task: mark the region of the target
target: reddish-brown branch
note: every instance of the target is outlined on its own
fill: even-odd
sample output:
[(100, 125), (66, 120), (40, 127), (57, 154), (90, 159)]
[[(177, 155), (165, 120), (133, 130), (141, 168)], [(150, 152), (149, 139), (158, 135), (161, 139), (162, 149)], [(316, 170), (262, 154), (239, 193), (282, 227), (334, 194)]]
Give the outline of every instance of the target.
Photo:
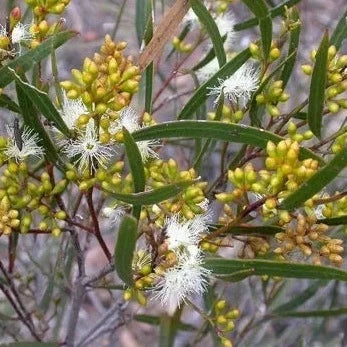
[(104, 252), (104, 253), (110, 263), (112, 260), (112, 256), (101, 234), (98, 220), (96, 212), (94, 207), (92, 195), (93, 195), (93, 188), (92, 188), (87, 192), (86, 197), (88, 206), (91, 217), (94, 227), (94, 234), (96, 237), (100, 245)]

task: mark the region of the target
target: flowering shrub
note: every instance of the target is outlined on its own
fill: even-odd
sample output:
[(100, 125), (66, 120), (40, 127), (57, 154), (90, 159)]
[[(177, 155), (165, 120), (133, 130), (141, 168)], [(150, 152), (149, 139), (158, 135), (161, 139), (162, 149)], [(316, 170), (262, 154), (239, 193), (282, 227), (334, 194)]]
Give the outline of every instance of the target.
[[(3, 123), (5, 131), (0, 138), (0, 241), (8, 246), (6, 252), (1, 249), (0, 266), (0, 287), (6, 320), (17, 323), (16, 334), (4, 324), (3, 342), (36, 340), (38, 346), (53, 341), (54, 346), (92, 346), (102, 337), (114, 334), (117, 328), (130, 322), (124, 312), (134, 312), (133, 319), (161, 327), (160, 346), (172, 346), (180, 330), (189, 331), (193, 344), (233, 346), (233, 340), (239, 345), (246, 334), (259, 324), (278, 315), (296, 316), (297, 302), (289, 301), (284, 311), (271, 310), (259, 320), (242, 321), (243, 309), (230, 300), (228, 292), (238, 282), (251, 278), (262, 284), (265, 304), (270, 305), (290, 278), (347, 281), (347, 272), (343, 269), (345, 226), (347, 222), (347, 190), (342, 181), (347, 162), (347, 139), (346, 124), (347, 57), (341, 49), (347, 30), (345, 13), (331, 33), (326, 32), (315, 50), (303, 53), (307, 59), (298, 78), (295, 70), (302, 24), (295, 1), (286, 1), (275, 7), (262, 0), (242, 0), (254, 18), (239, 22), (231, 0), (177, 0), (157, 18), (152, 18), (159, 5), (152, 1), (138, 1), (136, 23), (140, 46), (135, 57), (129, 55), (126, 42), (117, 41), (118, 23), (126, 4), (124, 0), (112, 35), (107, 34), (97, 52), (83, 60), (79, 69), (72, 69), (70, 78), (62, 81), (55, 51), (77, 34), (65, 28), (74, 24), (60, 18), (68, 8), (70, 0), (24, 0), (15, 6), (8, 0), (9, 16), (0, 26), (0, 106), (4, 111)], [(35, 294), (40, 276), (18, 264), (24, 253), (20, 243), (29, 240), (45, 240), (40, 246), (52, 250), (48, 261), (58, 259), (48, 272), (48, 285), (39, 304)], [(122, 293), (116, 304), (113, 293), (109, 311), (95, 323), (80, 327), (82, 307), (90, 300), (89, 306), (101, 290)], [(88, 268), (88, 248), (94, 241), (105, 266), (97, 270)], [(244, 30), (259, 26), (259, 35), (242, 50), (239, 42)], [(299, 79), (305, 79), (310, 85), (292, 100), (289, 85), (295, 94)], [(48, 57), (53, 76), (45, 76), (43, 66)], [(29, 260), (41, 270), (46, 266), (29, 255)], [(199, 316), (189, 324), (183, 321), (194, 312)], [(173, 100), (179, 107), (171, 108)]]

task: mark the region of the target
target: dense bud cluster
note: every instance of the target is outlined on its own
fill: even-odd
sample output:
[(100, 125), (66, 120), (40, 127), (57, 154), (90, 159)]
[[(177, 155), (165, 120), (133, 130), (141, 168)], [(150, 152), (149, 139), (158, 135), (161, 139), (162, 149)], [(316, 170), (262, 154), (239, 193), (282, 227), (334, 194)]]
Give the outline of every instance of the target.
[[(336, 113), (341, 109), (339, 108), (346, 109), (347, 107), (347, 98), (339, 98), (339, 95), (343, 94), (347, 89), (346, 71), (347, 63), (347, 55), (341, 55), (337, 54), (336, 46), (331, 45), (328, 50), (328, 62), (327, 73), (326, 90), (325, 97), (326, 105), (330, 113)], [(312, 64), (302, 65), (302, 71), (307, 75), (311, 75), (313, 71), (313, 64), (315, 60), (316, 51), (315, 50), (311, 52), (311, 56)]]
[(323, 259), (324, 259), (336, 265), (341, 265), (343, 261), (342, 255), (344, 250), (343, 245), (343, 240), (329, 237), (326, 233), (329, 227), (326, 225), (321, 223), (317, 223), (316, 217), (312, 216), (303, 216), (302, 214), (298, 214), (291, 222), (285, 225), (285, 231), (276, 234), (275, 237), (280, 244), (280, 246), (274, 250), (274, 253), (285, 256), (298, 251), (302, 253), (306, 257), (310, 257), (314, 264), (320, 265)]
[(252, 164), (248, 163), (244, 168), (238, 168), (228, 171), (228, 180), (235, 188), (230, 192), (217, 193), (216, 198), (220, 201), (226, 203), (234, 201), (248, 201), (247, 194), (249, 192), (255, 193), (267, 196), (264, 206), (263, 212), (265, 215), (276, 210), (277, 203), (277, 199), (283, 198), (294, 191), (317, 171), (319, 165), (318, 161), (311, 159), (300, 160), (299, 157), (300, 148), (297, 142), (287, 139), (279, 142), (277, 145), (270, 141), (267, 143), (267, 156), (265, 160), (265, 164), (266, 170), (255, 171)]
[(279, 116), (280, 112), (277, 106), (277, 104), (281, 102), (285, 102), (289, 99), (289, 95), (283, 91), (283, 81), (278, 80), (268, 85), (268, 86), (265, 90), (256, 96), (256, 100), (258, 104), (264, 104), (270, 116), (275, 118)]
[[(180, 212), (185, 218), (190, 219), (194, 218), (195, 215), (204, 213), (207, 207), (206, 202), (207, 200), (204, 193), (204, 189), (207, 183), (205, 182), (198, 182), (193, 184), (185, 190), (179, 195), (173, 199), (165, 201), (159, 204), (161, 207), (153, 206), (151, 213), (154, 213), (157, 219), (157, 223), (161, 224), (165, 218), (165, 211), (171, 213), (176, 213)], [(146, 170), (146, 174), (148, 178), (148, 185), (154, 188), (158, 188), (177, 182), (188, 180), (193, 180), (197, 179), (197, 173), (193, 168), (186, 170), (180, 171), (176, 162), (172, 159), (167, 161), (157, 160), (150, 162)]]
[[(92, 59), (86, 58), (84, 61), (82, 70), (72, 69), (72, 81), (61, 81), (61, 86), (66, 90), (68, 99), (75, 99), (82, 98), (83, 102), (91, 113), (89, 115), (90, 117), (103, 115), (108, 110), (115, 111), (119, 111), (130, 103), (132, 95), (137, 92), (140, 78), (140, 72), (138, 67), (133, 64), (130, 57), (127, 58), (122, 54), (127, 45), (125, 42), (113, 42), (110, 36), (106, 35), (104, 43), (101, 47), (100, 53), (96, 53)], [(86, 124), (88, 120), (81, 119), (79, 123)]]
[(63, 193), (67, 186), (67, 181), (64, 179), (53, 185), (50, 175), (45, 171), (39, 176), (28, 175), (28, 165), (24, 162), (18, 163), (11, 161), (4, 163), (2, 175), (0, 177), (0, 228), (2, 233), (9, 234), (13, 232), (27, 233), (31, 228), (43, 232), (51, 233), (57, 237), (60, 233), (60, 221), (65, 220), (67, 216), (65, 212), (61, 210), (54, 210), (50, 207), (55, 195)]

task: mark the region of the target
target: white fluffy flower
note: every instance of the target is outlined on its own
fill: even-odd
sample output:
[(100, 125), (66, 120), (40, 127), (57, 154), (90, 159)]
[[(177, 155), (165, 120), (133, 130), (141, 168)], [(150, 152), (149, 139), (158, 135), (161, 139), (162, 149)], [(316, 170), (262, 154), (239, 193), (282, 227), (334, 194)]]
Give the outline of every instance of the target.
[(226, 39), (224, 43), (225, 48), (228, 49), (232, 45), (235, 40), (236, 36), (236, 32), (234, 31), (235, 19), (233, 15), (229, 13), (227, 13), (222, 16), (218, 16), (215, 21), (219, 31), (222, 37), (226, 35)]
[(253, 92), (257, 89), (259, 82), (259, 70), (255, 68), (249, 63), (244, 63), (235, 73), (225, 80), (219, 79), (219, 85), (211, 88), (209, 95), (219, 95), (223, 92), (225, 97), (234, 102), (239, 102), (242, 106), (246, 104), (250, 98)]
[(160, 278), (154, 289), (157, 290), (153, 298), (160, 301), (161, 305), (172, 315), (179, 306), (186, 300), (195, 295), (202, 295), (206, 288), (208, 282), (206, 278), (210, 275), (210, 271), (202, 267), (203, 259), (199, 250), (196, 246), (194, 252), (191, 245), (190, 247), (191, 252), (184, 252), (177, 254), (177, 265), (167, 270)]
[(217, 59), (215, 58), (212, 60), (207, 64), (198, 70), (197, 69), (196, 74), (200, 83), (204, 83), (205, 82), (215, 74), (219, 69), (219, 64)]
[[(117, 123), (113, 126), (111, 126), (111, 131), (121, 131), (123, 127), (127, 129), (130, 133), (141, 129), (141, 125), (139, 123), (140, 119), (139, 115), (135, 110), (130, 107), (125, 107), (121, 112), (120, 117)], [(158, 154), (152, 149), (157, 146), (157, 141), (153, 140), (148, 140), (144, 141), (136, 142), (141, 155), (143, 161), (145, 162), (151, 158), (158, 158)]]
[(21, 42), (28, 41), (32, 39), (32, 35), (29, 30), (30, 29), (30, 25), (26, 25), (21, 23), (17, 23), (13, 29), (11, 35), (11, 40), (13, 44), (20, 44)]
[(84, 132), (79, 132), (77, 139), (70, 141), (65, 141), (64, 146), (64, 151), (68, 157), (72, 158), (74, 157), (78, 157), (76, 163), (81, 171), (82, 171), (88, 168), (92, 168), (96, 169), (96, 163), (100, 166), (105, 167), (107, 161), (111, 158), (114, 153), (114, 151), (110, 146), (102, 144), (98, 139), (96, 131), (93, 120), (90, 120)]
[[(34, 133), (34, 131), (25, 126), (24, 126), (23, 130), (21, 134), (15, 134), (14, 128), (7, 126), (7, 131), (9, 136), (8, 143), (6, 148), (5, 153), (9, 158), (14, 158), (17, 162), (25, 160), (29, 156), (33, 156), (38, 158), (44, 155), (44, 150), (36, 144), (40, 141), (38, 134)], [(15, 140), (17, 136), (21, 136), (19, 140)], [(20, 141), (20, 144), (17, 142)]]
[(112, 227), (116, 226), (120, 225), (119, 224), (126, 212), (124, 208), (121, 206), (116, 206), (115, 208), (107, 207), (103, 208), (102, 213), (105, 218), (107, 218)]
[(88, 111), (85, 105), (83, 103), (81, 98), (74, 100), (68, 98), (65, 92), (63, 94), (63, 102), (62, 106), (61, 115), (65, 123), (69, 129), (73, 129), (76, 124), (76, 122), (80, 115), (87, 113)]
[(187, 247), (191, 245), (195, 246), (199, 243), (201, 233), (206, 232), (208, 228), (207, 223), (209, 217), (206, 213), (202, 215), (198, 215), (194, 218), (190, 220), (182, 222), (179, 221), (179, 215), (174, 215), (166, 220), (166, 234), (167, 238), (166, 241), (168, 245), (168, 250), (176, 250), (181, 247)]

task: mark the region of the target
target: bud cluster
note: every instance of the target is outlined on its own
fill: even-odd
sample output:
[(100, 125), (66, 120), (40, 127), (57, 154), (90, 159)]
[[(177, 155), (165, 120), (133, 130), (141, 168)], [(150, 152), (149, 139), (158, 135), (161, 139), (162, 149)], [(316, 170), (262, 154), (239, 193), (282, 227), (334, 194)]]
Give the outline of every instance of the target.
[(152, 262), (151, 255), (148, 251), (140, 250), (135, 253), (133, 259), (132, 268), (135, 281), (133, 288), (129, 288), (125, 290), (123, 295), (124, 299), (128, 301), (134, 298), (140, 305), (144, 306), (147, 304), (147, 300), (146, 296), (142, 292), (143, 290), (153, 285), (154, 276), (152, 266)]
[[(327, 76), (325, 99), (328, 110), (333, 114), (338, 112), (340, 108), (345, 109), (347, 108), (347, 98), (337, 98), (339, 95), (344, 93), (347, 89), (346, 71), (347, 63), (347, 55), (341, 55), (337, 54), (336, 46), (331, 45), (328, 50), (328, 57)], [(312, 63), (310, 64), (302, 65), (302, 71), (307, 75), (311, 75), (313, 71), (313, 65), (317, 51), (313, 50), (310, 55)]]
[[(156, 216), (158, 225), (161, 225), (165, 218), (164, 210), (170, 213), (176, 213), (180, 212), (186, 219), (192, 219), (195, 215), (200, 214), (205, 212), (206, 208), (205, 204), (207, 200), (205, 196), (204, 189), (207, 183), (205, 182), (198, 182), (192, 184), (180, 194), (174, 198), (160, 203), (160, 207), (156, 205), (153, 206), (152, 211)], [(146, 169), (147, 184), (153, 188), (163, 187), (167, 185), (182, 181), (197, 179), (197, 173), (193, 168), (186, 170), (180, 171), (176, 162), (174, 159), (169, 159), (168, 161), (156, 160), (149, 163)]]
[[(347, 215), (347, 196), (345, 195), (336, 200), (323, 204), (318, 207), (321, 212), (322, 216), (326, 218), (338, 217)], [(323, 196), (323, 199), (327, 199), (329, 198), (329, 194), (325, 193)], [(315, 204), (316, 197), (313, 197), (313, 203)], [(338, 196), (339, 192), (334, 193)], [(322, 197), (318, 197), (319, 200)], [(334, 195), (331, 197), (334, 198)]]
[[(265, 160), (265, 169), (256, 172), (252, 164), (248, 163), (244, 168), (238, 168), (228, 171), (228, 180), (233, 186), (233, 190), (229, 192), (223, 192), (216, 195), (217, 200), (223, 203), (240, 202), (244, 205), (247, 205), (250, 197), (248, 194), (259, 195), (266, 198), (262, 208), (263, 217), (268, 218), (274, 215), (279, 215), (280, 221), (287, 222), (291, 219), (287, 211), (277, 211), (278, 200), (284, 198), (295, 190), (308, 179), (317, 172), (319, 163), (315, 160), (310, 158), (302, 161), (299, 158), (300, 149), (298, 142), (288, 139), (280, 141), (277, 145), (269, 141), (266, 148), (267, 156)], [(312, 206), (312, 198), (306, 202), (306, 206)]]
[[(263, 53), (261, 48), (257, 43), (251, 42), (249, 46), (249, 49), (251, 54), (254, 59), (258, 60), (262, 60), (263, 58)], [(269, 61), (272, 62), (276, 60), (281, 57), (281, 52), (279, 48), (277, 47), (277, 43), (273, 41), (272, 40), (271, 47), (269, 54)]]
[(278, 102), (285, 102), (289, 99), (289, 95), (283, 91), (283, 81), (277, 80), (267, 86), (267, 88), (255, 97), (258, 104), (265, 105), (268, 112), (269, 112), (270, 116), (275, 118), (279, 116), (280, 112), (277, 106)]
[[(243, 120), (244, 116), (244, 114), (242, 110), (234, 110), (230, 107), (226, 105), (223, 105), (222, 114), (220, 121), (226, 123), (238, 123)], [(214, 112), (209, 112), (208, 115), (208, 120), (215, 120), (216, 118), (216, 113)]]
[(79, 125), (84, 125), (88, 123), (90, 117), (101, 116), (108, 111), (119, 111), (130, 103), (132, 95), (137, 92), (140, 78), (140, 72), (138, 67), (134, 65), (131, 58), (124, 56), (123, 51), (127, 45), (125, 42), (113, 42), (110, 36), (106, 35), (104, 43), (101, 47), (100, 53), (96, 53), (92, 59), (86, 57), (81, 71), (76, 69), (72, 69), (72, 81), (61, 81), (61, 86), (66, 92), (68, 98), (73, 99), (82, 98), (83, 102), (87, 107), (90, 112), (88, 115), (82, 115), (79, 120)]
[(313, 264), (320, 265), (323, 259), (332, 263), (335, 265), (341, 265), (343, 261), (342, 255), (344, 250), (343, 245), (343, 240), (329, 237), (326, 233), (329, 227), (321, 223), (317, 223), (315, 216), (305, 216), (299, 213), (291, 222), (286, 224), (284, 232), (277, 233), (275, 237), (280, 246), (274, 250), (274, 253), (285, 257), (286, 256), (297, 251), (301, 252), (306, 257), (311, 257)]
[(172, 41), (172, 44), (175, 50), (181, 53), (188, 53), (192, 51), (193, 45), (189, 43), (185, 43), (185, 41), (180, 39), (179, 37), (175, 36)]
[(49, 232), (56, 236), (60, 235), (61, 230), (59, 226), (59, 222), (66, 219), (66, 213), (61, 210), (54, 211), (51, 207), (55, 195), (63, 193), (67, 186), (67, 180), (64, 179), (53, 185), (50, 176), (47, 172), (43, 172), (40, 176), (31, 177), (28, 172), (28, 167), (25, 162), (17, 163), (9, 160), (5, 165), (0, 180), (0, 197), (1, 223), (0, 230), (7, 235), (14, 231), (25, 233), (31, 229), (34, 221), (40, 231)]
[(228, 347), (232, 346), (232, 342), (226, 335), (235, 329), (235, 325), (234, 320), (240, 318), (240, 311), (236, 308), (232, 308), (229, 303), (225, 300), (218, 300), (213, 307), (213, 311), (211, 317), (212, 321), (214, 321), (217, 334), (218, 334), (221, 339), (222, 346)]
[(62, 14), (70, 2), (70, 0), (24, 0), (32, 10), (35, 17), (40, 21), (44, 20), (46, 18), (47, 14), (60, 15)]
[(295, 123), (291, 121), (290, 121), (288, 125), (288, 133), (290, 138), (294, 141), (300, 143), (304, 141), (308, 141), (308, 140), (312, 139), (313, 135), (312, 131), (308, 130), (303, 132), (304, 133), (300, 133), (297, 131), (297, 127)]
[(338, 136), (335, 140), (331, 148), (332, 152), (335, 154), (336, 154), (343, 151), (344, 150), (346, 150), (347, 146), (347, 130), (346, 132)]

